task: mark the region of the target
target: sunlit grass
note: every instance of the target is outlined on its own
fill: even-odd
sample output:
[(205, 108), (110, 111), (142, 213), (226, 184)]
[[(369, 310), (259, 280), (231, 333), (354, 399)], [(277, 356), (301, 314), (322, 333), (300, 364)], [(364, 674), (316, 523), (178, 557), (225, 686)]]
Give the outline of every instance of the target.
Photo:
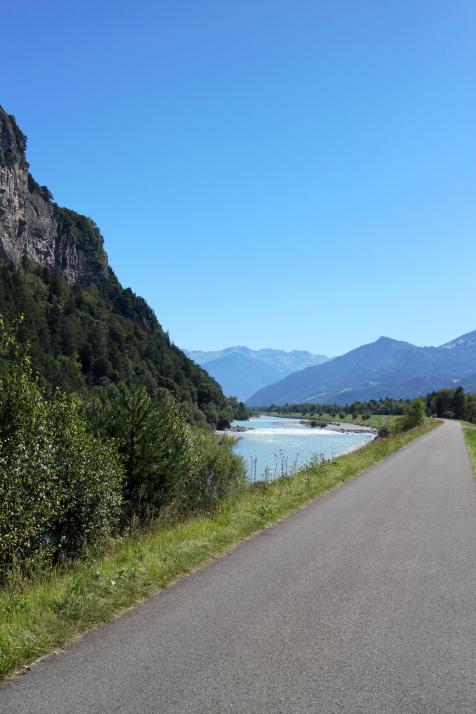
[(476, 425), (465, 422), (463, 422), (463, 432), (469, 456), (472, 462), (473, 470), (476, 477)]
[(439, 422), (427, 419), (425, 425), (411, 431), (376, 440), (347, 455), (303, 469), (292, 477), (284, 477), (273, 482), (249, 485), (233, 497), (226, 500), (213, 515), (194, 518), (182, 523), (158, 522), (146, 532), (136, 532), (115, 541), (107, 553), (89, 557), (62, 570), (39, 570), (29, 581), (12, 575), (0, 594), (0, 679), (37, 658), (63, 645), (96, 624), (111, 618), (139, 600), (162, 588), (214, 557), (221, 555), (244, 539), (311, 500), (351, 478), (435, 427)]

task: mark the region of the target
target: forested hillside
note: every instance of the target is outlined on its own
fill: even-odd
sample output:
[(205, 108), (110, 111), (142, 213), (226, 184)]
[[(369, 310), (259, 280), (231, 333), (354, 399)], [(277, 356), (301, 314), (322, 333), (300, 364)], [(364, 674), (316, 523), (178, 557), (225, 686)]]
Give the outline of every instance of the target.
[(201, 410), (209, 420), (216, 423), (219, 414), (226, 406), (226, 401), (217, 383), (170, 342), (147, 303), (129, 290), (122, 288), (114, 277), (89, 286), (69, 285), (62, 276), (27, 260), (19, 270), (12, 265), (0, 265), (0, 313), (12, 321), (22, 314), (24, 318), (19, 327), (18, 336), (24, 342), (29, 342), (33, 366), (47, 385), (81, 393), (94, 386), (121, 382), (140, 382), (152, 393), (162, 387), (173, 392), (181, 402), (187, 403), (192, 416), (199, 420)]
[(132, 386), (140, 383), (153, 395), (164, 388), (172, 392), (183, 405), (191, 421), (223, 426), (236, 415), (243, 416), (243, 410), (234, 399), (226, 399), (218, 383), (173, 344), (145, 300), (121, 286), (108, 264), (101, 234), (92, 220), (55, 204), (48, 189), (38, 185), (29, 172), (25, 155), (26, 139), (13, 118), (0, 108), (0, 310), (10, 323), (24, 315), (17, 334), (20, 341), (29, 342), (32, 365), (48, 388), (60, 387), (70, 392), (86, 393), (99, 386), (124, 382)]

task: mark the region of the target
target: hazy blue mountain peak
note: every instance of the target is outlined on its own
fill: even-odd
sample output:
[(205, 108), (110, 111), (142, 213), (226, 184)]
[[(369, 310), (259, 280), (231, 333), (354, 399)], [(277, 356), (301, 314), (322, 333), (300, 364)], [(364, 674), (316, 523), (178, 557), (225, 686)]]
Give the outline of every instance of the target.
[(382, 336), (374, 342), (360, 346), (343, 355), (319, 365), (311, 366), (287, 376), (276, 383), (258, 391), (247, 402), (252, 406), (266, 406), (274, 403), (278, 404), (298, 402), (349, 403), (359, 400), (379, 399), (387, 396), (398, 398), (410, 398), (444, 387), (454, 387), (455, 383), (472, 389), (476, 383), (476, 330), (438, 347), (420, 347), (404, 341)]
[(463, 347), (474, 347), (476, 350), (476, 330), (465, 334), (441, 346), (442, 349), (451, 349)]
[(308, 351), (298, 350), (287, 351), (270, 348), (264, 348), (257, 350), (253, 350), (245, 346), (237, 345), (214, 351), (185, 350), (186, 354), (203, 367), (218, 381), (226, 394), (244, 400), (259, 389), (279, 380), (287, 375), (312, 365), (320, 364), (328, 360), (325, 355), (315, 355)]

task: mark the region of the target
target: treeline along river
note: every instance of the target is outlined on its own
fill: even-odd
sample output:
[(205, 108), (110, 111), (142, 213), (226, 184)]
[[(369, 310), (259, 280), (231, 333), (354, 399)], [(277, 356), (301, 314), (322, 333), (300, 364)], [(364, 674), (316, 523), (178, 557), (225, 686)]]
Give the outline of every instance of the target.
[(233, 427), (243, 427), (247, 431), (239, 432), (235, 448), (236, 453), (244, 457), (248, 470), (249, 478), (253, 481), (263, 479), (274, 479), (284, 475), (289, 475), (313, 459), (329, 459), (346, 453), (362, 446), (374, 438), (374, 434), (370, 432), (343, 433), (324, 428), (314, 428), (302, 424), (299, 420), (288, 418), (261, 416), (245, 421), (234, 420)]

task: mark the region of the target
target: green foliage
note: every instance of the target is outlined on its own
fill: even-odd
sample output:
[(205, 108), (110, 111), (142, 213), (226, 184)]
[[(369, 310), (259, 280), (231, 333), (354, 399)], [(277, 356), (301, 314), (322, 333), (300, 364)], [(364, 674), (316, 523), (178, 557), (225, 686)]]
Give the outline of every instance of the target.
[(466, 412), (466, 396), (463, 387), (459, 386), (455, 390), (453, 398), (453, 406), (454, 414), (456, 419), (464, 419)]
[(234, 397), (230, 397), (226, 400), (231, 404), (233, 411), (233, 415), (234, 419), (243, 420), (247, 420), (251, 417), (253, 413), (252, 409), (242, 402), (238, 402)]
[(192, 429), (187, 422), (185, 414), (172, 395), (165, 390), (154, 400), (141, 385), (131, 390), (122, 384), (117, 388), (109, 388), (103, 391), (85, 407), (97, 434), (114, 440), (123, 462), (125, 471), (124, 496), (130, 513), (142, 516), (154, 517), (164, 506), (172, 505), (183, 511), (194, 511), (212, 507), (239, 482), (243, 481), (245, 471), (241, 459), (232, 452), (233, 441), (225, 437), (218, 437), (209, 429)]
[[(364, 402), (358, 401), (344, 407), (338, 405), (314, 404), (305, 403), (288, 405), (273, 405), (267, 410), (275, 414), (295, 414), (312, 416), (316, 411), (320, 414), (324, 413), (336, 418), (337, 416), (342, 419), (343, 415), (351, 415), (354, 420), (358, 417), (367, 420), (372, 415), (386, 416), (395, 415), (404, 415), (409, 408), (410, 400), (400, 400), (387, 397), (383, 399)], [(466, 394), (462, 386), (455, 388), (445, 388), (431, 392), (424, 399), (425, 412), (428, 416), (433, 415), (437, 417), (460, 419), (476, 423), (476, 394)]]
[(106, 541), (115, 531), (125, 516), (155, 517), (163, 507), (171, 506), (183, 513), (209, 510), (246, 479), (243, 460), (233, 453), (231, 439), (216, 436), (210, 428), (192, 429), (182, 408), (168, 390), (162, 388), (153, 398), (142, 384), (132, 389), (123, 384), (110, 384), (98, 389), (83, 406), (76, 397), (57, 390), (48, 396), (35, 377), (26, 351), (0, 318), (0, 568), (5, 572), (18, 562), (23, 571), (40, 558), (50, 562), (79, 555), (87, 547), (96, 546)]
[(409, 400), (398, 400), (387, 397), (379, 400), (370, 400), (366, 402), (357, 401), (346, 405), (315, 403), (302, 403), (279, 405), (272, 405), (266, 410), (278, 414), (298, 414), (311, 416), (316, 413), (320, 415), (325, 414), (335, 418), (338, 417), (343, 419), (345, 415), (351, 415), (355, 420), (359, 415), (366, 420), (371, 415), (380, 415), (384, 416), (397, 415), (403, 415), (409, 403)]
[(172, 498), (180, 510), (188, 512), (207, 511), (214, 508), (225, 497), (244, 484), (246, 477), (246, 471), (243, 459), (233, 452), (233, 439), (227, 436), (218, 436), (209, 430), (192, 429), (191, 448), (192, 459), (188, 471), (183, 470), (181, 478), (176, 479), (171, 492)]
[(48, 418), (53, 450), (51, 472), (56, 491), (53, 501), (55, 505), (55, 514), (50, 533), (56, 550), (69, 557), (78, 554), (84, 546), (105, 542), (117, 527), (121, 515), (123, 471), (116, 451), (112, 443), (92, 438), (77, 399), (58, 391), (49, 404)]
[(114, 440), (124, 465), (125, 472), (124, 495), (130, 513), (154, 515), (162, 506), (171, 501), (176, 482), (191, 469), (191, 434), (189, 425), (172, 395), (164, 390), (160, 399), (152, 399), (142, 385), (130, 390), (124, 383), (118, 386), (102, 391), (86, 408), (91, 422), (97, 434)]
[(11, 121), (11, 126), (14, 132), (16, 141), (18, 146), (19, 150), (24, 152), (26, 150), (27, 142), (27, 137), (22, 131), (19, 127), (13, 114), (8, 116)]
[[(25, 558), (47, 547), (45, 535), (48, 531), (54, 508), (50, 496), (51, 442), (46, 419), (46, 405), (37, 386), (30, 377), (28, 361), (19, 354), (12, 334), (6, 331), (2, 320), (0, 326), (0, 343), (2, 355), (2, 372), (0, 396), (0, 566), (10, 563), (17, 557)], [(18, 363), (14, 361), (10, 370), (9, 361), (13, 357), (18, 357)]]
[(396, 426), (396, 430), (406, 431), (422, 425), (424, 423), (425, 415), (425, 407), (424, 402), (420, 397), (411, 402), (405, 414), (401, 417), (399, 419)]
[(242, 420), (248, 420), (254, 411), (242, 402), (240, 402), (234, 397), (226, 397), (224, 405), (218, 412), (217, 415), (216, 425), (217, 429), (222, 430), (228, 428), (231, 421), (235, 419)]
[[(188, 417), (199, 424), (205, 419), (212, 425), (226, 426), (235, 413), (247, 409), (233, 400), (226, 400), (220, 387), (204, 370), (186, 357), (182, 351), (172, 344), (148, 304), (129, 289), (123, 289), (112, 274), (92, 284), (71, 286), (60, 276), (25, 259), (21, 270), (0, 262), (0, 312), (12, 323), (22, 312), (25, 316), (18, 333), (19, 342), (29, 343), (32, 367), (39, 374), (42, 385), (51, 392), (58, 387), (66, 391), (89, 395), (99, 386), (124, 382), (130, 385), (141, 383), (153, 397), (163, 389), (169, 390), (181, 404), (186, 405)], [(96, 227), (87, 219), (64, 209), (59, 209), (65, 229), (90, 246), (89, 253), (100, 252), (102, 240)]]
[(122, 471), (113, 449), (107, 444), (100, 443), (89, 434), (77, 399), (58, 392), (49, 402), (33, 376), (29, 360), (16, 342), (13, 334), (0, 317), (0, 352), (2, 372), (0, 380), (0, 568), (4, 569), (16, 561), (25, 567), (29, 561), (41, 556), (51, 560), (78, 554), (85, 546), (94, 546), (103, 542), (116, 528), (120, 512)]
[(466, 394), (461, 386), (453, 389), (443, 389), (431, 392), (426, 398), (426, 408), (427, 414), (431, 414), (438, 417), (462, 419), (471, 422), (476, 423), (476, 394)]
[(107, 269), (107, 257), (103, 247), (103, 239), (97, 226), (92, 219), (77, 213), (69, 209), (61, 207), (55, 204), (54, 209), (55, 217), (58, 223), (59, 233), (68, 237), (68, 241), (74, 241), (75, 246), (80, 250), (83, 257), (87, 262), (87, 268)]

